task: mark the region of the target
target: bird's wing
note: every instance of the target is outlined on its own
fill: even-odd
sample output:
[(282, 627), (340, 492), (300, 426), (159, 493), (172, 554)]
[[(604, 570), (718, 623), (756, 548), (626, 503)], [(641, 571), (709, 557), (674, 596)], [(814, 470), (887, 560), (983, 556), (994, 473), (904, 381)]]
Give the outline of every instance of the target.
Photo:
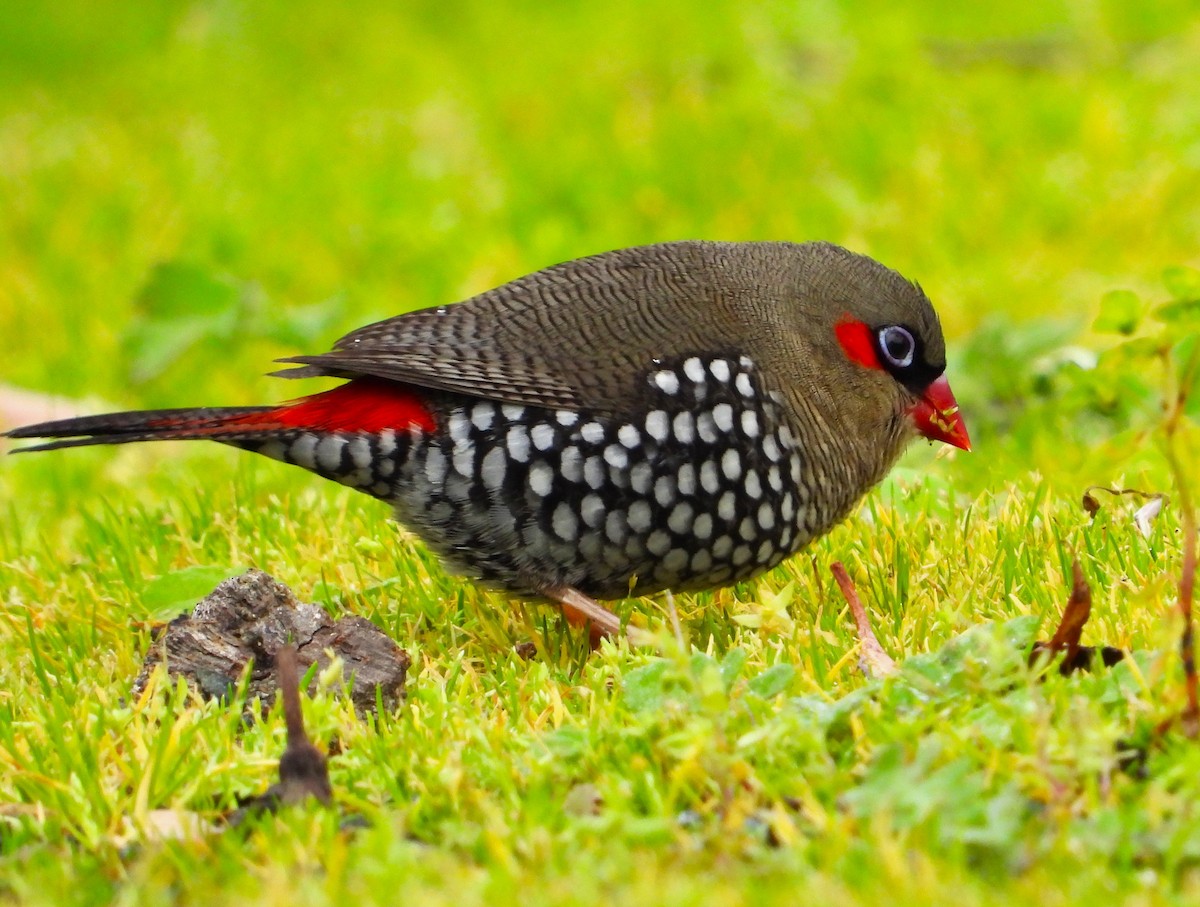
[(723, 297), (750, 278), (753, 270), (741, 243), (676, 242), (620, 250), (561, 264), (535, 273), (457, 304), (421, 310), (369, 325), (340, 338), (331, 352), (280, 360), (303, 366), (277, 373), (287, 377), (369, 375), (429, 388), (520, 404), (619, 413), (632, 407), (647, 371), (677, 350), (702, 352), (719, 344), (731, 349), (737, 339), (714, 324), (713, 312), (722, 307)]

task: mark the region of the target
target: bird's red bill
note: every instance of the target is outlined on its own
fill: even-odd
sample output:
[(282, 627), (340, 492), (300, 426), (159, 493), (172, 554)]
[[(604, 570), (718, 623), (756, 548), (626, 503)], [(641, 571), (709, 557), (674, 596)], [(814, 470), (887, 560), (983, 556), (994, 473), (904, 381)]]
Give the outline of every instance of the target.
[(947, 378), (943, 375), (928, 386), (918, 402), (909, 410), (919, 434), (931, 440), (941, 441), (966, 451), (970, 450), (970, 441), (965, 424)]

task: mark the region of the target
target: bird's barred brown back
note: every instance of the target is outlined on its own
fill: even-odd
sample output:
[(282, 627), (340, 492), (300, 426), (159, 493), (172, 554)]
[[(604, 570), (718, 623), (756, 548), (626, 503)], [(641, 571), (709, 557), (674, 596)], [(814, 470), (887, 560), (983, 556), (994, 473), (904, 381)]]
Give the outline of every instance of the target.
[(886, 311), (899, 305), (930, 340), (930, 357), (945, 362), (937, 316), (920, 290), (897, 273), (868, 258), (827, 243), (737, 243), (682, 241), (619, 250), (555, 265), (459, 303), (423, 309), (361, 328), (340, 339), (331, 353), (284, 358), (302, 367), (276, 372), (284, 377), (369, 375), (511, 403), (566, 407), (615, 416), (633, 416), (644, 404), (645, 388), (639, 378), (651, 363), (679, 355), (755, 354), (768, 374), (804, 375), (820, 366), (803, 346), (789, 343), (790, 335), (820, 312), (828, 323), (847, 304)]

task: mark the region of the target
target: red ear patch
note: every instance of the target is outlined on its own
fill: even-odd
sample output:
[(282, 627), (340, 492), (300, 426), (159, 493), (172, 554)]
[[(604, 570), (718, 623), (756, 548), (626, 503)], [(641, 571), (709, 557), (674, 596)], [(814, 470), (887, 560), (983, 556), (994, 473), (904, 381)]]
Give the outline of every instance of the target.
[(835, 326), (835, 334), (844, 352), (850, 360), (865, 367), (877, 369), (881, 368), (869, 327), (864, 323), (846, 315)]

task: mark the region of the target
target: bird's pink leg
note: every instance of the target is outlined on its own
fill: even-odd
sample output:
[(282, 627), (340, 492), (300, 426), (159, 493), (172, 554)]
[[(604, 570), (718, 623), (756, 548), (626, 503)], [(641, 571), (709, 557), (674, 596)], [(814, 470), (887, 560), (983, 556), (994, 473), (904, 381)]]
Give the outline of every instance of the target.
[(588, 596), (570, 586), (544, 586), (539, 589), (540, 594), (558, 603), (569, 623), (574, 626), (587, 626), (591, 645), (594, 651), (604, 638), (614, 638), (621, 635), (622, 629), (619, 617)]

